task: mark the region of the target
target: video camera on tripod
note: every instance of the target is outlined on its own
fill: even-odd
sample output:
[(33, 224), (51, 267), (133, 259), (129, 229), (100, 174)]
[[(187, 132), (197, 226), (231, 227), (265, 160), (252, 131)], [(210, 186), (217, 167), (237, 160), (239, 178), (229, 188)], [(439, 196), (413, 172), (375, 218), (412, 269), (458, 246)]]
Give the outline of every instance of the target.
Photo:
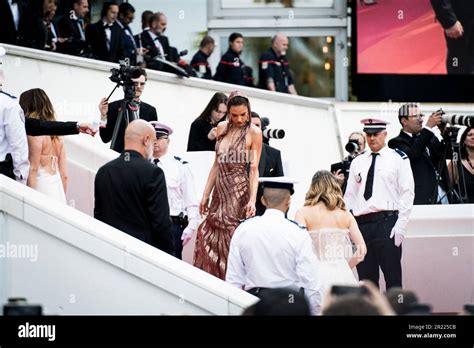
[(129, 123), (138, 118), (138, 113), (139, 103), (134, 100), (136, 96), (135, 89), (135, 83), (132, 79), (138, 79), (143, 74), (143, 70), (141, 68), (131, 67), (129, 59), (119, 61), (119, 68), (113, 68), (110, 70), (112, 74), (109, 79), (117, 84), (107, 98), (107, 102), (118, 86), (123, 86), (124, 96), (120, 106), (111, 141), (110, 149), (114, 149), (119, 131), (121, 126), (124, 119), (126, 128)]

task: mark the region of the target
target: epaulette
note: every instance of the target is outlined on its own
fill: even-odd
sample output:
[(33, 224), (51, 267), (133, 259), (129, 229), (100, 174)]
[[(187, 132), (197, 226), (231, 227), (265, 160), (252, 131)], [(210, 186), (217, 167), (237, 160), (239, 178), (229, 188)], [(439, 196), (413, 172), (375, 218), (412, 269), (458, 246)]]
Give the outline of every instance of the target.
[(254, 215), (254, 216), (244, 219), (240, 219), (239, 222), (242, 223), (249, 220), (254, 218), (257, 217), (258, 217), (258, 215)]
[(174, 156), (174, 160), (175, 159), (183, 164), (187, 164), (188, 162), (184, 160), (177, 156)]
[(404, 152), (401, 150), (397, 148), (394, 149), (396, 153), (400, 155), (402, 158), (403, 159), (407, 159), (408, 157), (405, 152)]
[(285, 219), (296, 225), (300, 228), (302, 229), (306, 229), (306, 226), (302, 225), (295, 221), (287, 218)]
[(5, 92), (1, 91), (0, 92), (0, 93), (5, 95), (13, 99), (18, 99), (16, 97), (9, 94)]

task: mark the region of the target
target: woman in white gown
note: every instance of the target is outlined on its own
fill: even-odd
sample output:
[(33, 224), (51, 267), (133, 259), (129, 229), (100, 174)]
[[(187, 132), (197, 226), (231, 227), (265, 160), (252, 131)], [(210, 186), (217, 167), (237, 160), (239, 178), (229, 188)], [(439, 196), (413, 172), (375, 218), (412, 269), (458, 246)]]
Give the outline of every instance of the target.
[[(28, 136), (28, 141), (30, 168), (27, 185), (63, 203), (66, 203), (65, 193), (67, 186), (66, 163), (66, 155), (64, 143), (60, 136)], [(49, 98), (42, 89), (31, 89), (21, 94), (20, 99), (20, 104), (26, 116), (43, 120), (55, 121), (55, 113), (53, 107)]]
[[(334, 175), (327, 171), (319, 171), (313, 176), (311, 186), (306, 194), (304, 206), (297, 211), (295, 220), (301, 224), (305, 225), (313, 241), (313, 248), (320, 262), (320, 271), (321, 283), (324, 290), (328, 289), (333, 285), (356, 285), (357, 281), (352, 270), (357, 264), (363, 260), (367, 251), (365, 243), (356, 221), (352, 214), (346, 211), (341, 189)], [(356, 247), (354, 253), (352, 242)]]

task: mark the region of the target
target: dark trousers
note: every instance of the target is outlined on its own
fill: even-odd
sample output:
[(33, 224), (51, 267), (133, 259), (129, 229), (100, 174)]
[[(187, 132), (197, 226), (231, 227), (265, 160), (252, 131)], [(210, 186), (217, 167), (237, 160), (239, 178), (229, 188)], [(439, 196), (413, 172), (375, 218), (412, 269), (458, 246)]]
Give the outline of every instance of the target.
[(464, 32), (463, 36), (457, 39), (451, 39), (446, 36), (445, 37), (447, 45), (447, 54), (446, 65), (448, 74), (474, 74), (474, 24), (467, 24), (464, 28)]
[(394, 246), (394, 238), (390, 238), (390, 233), (398, 218), (396, 213), (389, 212), (364, 215), (356, 218), (360, 230), (362, 234), (367, 247), (367, 253), (364, 260), (356, 266), (360, 280), (367, 279), (379, 286), (379, 267), (382, 269), (386, 283), (386, 288), (397, 287), (402, 287), (402, 277), (401, 262), (402, 248)]
[(182, 228), (175, 218), (172, 218), (172, 228), (173, 240), (174, 244), (175, 256), (180, 259), (182, 259), (182, 253), (183, 247), (181, 238), (182, 236), (183, 230)]

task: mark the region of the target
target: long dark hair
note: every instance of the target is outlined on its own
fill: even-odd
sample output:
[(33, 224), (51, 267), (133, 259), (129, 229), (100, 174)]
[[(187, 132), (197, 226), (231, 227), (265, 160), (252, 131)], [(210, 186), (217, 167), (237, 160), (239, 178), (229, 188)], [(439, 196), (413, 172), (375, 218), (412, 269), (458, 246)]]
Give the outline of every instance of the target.
[(222, 104), (227, 104), (228, 97), (227, 99), (227, 97), (224, 93), (218, 92), (214, 94), (214, 95), (211, 99), (206, 107), (197, 119), (198, 120), (204, 121), (208, 123), (211, 123), (211, 114), (213, 110), (218, 110), (219, 105)]
[(463, 133), (462, 134), (460, 140), (460, 153), (461, 159), (467, 159), (468, 157), (468, 155), (465, 143), (466, 138), (469, 131), (473, 129), (473, 127), (467, 127)]

